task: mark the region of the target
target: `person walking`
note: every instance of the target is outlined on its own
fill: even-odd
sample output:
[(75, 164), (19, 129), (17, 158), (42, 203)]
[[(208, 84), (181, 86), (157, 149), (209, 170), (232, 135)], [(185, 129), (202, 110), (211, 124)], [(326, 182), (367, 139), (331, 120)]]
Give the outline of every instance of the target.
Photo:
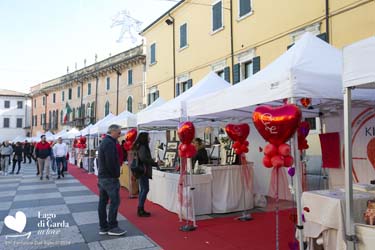
[(53, 147), (53, 153), (55, 157), (56, 164), (58, 177), (56, 178), (59, 179), (60, 179), (60, 174), (63, 178), (64, 176), (64, 169), (66, 162), (66, 158), (68, 151), (67, 145), (66, 144), (62, 142), (62, 138), (60, 136), (57, 140), (57, 142)]
[(41, 141), (35, 145), (35, 155), (37, 159), (38, 165), (39, 166), (40, 180), (44, 180), (43, 179), (44, 168), (46, 168), (46, 179), (49, 179), (49, 173), (50, 161), (51, 149), (50, 145), (46, 140), (46, 136), (44, 135), (41, 136)]
[(12, 149), (14, 150), (13, 153), (14, 153), (13, 158), (13, 165), (12, 170), (10, 174), (14, 174), (15, 167), (18, 162), (18, 169), (16, 174), (19, 174), (21, 168), (21, 164), (23, 156), (23, 151), (24, 151), (20, 142), (18, 142), (14, 145), (16, 146)]
[(26, 157), (28, 160), (30, 164), (31, 162), (31, 148), (30, 144), (26, 139), (23, 146), (23, 162), (25, 165), (26, 161)]
[(11, 156), (13, 152), (13, 148), (12, 147), (7, 140), (6, 140), (0, 148), (1, 160), (1, 166), (3, 173), (3, 175), (8, 175), (8, 168), (10, 160), (10, 156)]
[[(119, 158), (116, 143), (121, 134), (121, 127), (115, 124), (109, 126), (106, 137), (101, 141), (98, 151), (99, 168), (98, 175), (99, 200), (98, 209), (99, 223), (100, 229), (99, 234), (102, 235), (109, 234), (107, 235), (118, 236), (125, 235), (126, 231), (118, 227), (117, 215), (120, 202), (120, 196), (119, 192), (120, 188), (119, 178), (120, 174), (120, 169)], [(107, 221), (107, 212), (106, 207), (109, 200), (110, 200), (109, 211)]]
[(140, 217), (148, 217), (152, 214), (144, 210), (144, 206), (147, 195), (149, 191), (149, 179), (152, 179), (152, 166), (158, 166), (157, 162), (152, 159), (150, 150), (149, 145), (150, 138), (148, 132), (141, 132), (134, 143), (132, 150), (137, 154), (133, 157), (138, 157), (138, 164), (143, 165), (144, 169), (144, 174), (139, 177), (139, 186), (140, 186), (138, 206), (137, 211), (137, 215)]

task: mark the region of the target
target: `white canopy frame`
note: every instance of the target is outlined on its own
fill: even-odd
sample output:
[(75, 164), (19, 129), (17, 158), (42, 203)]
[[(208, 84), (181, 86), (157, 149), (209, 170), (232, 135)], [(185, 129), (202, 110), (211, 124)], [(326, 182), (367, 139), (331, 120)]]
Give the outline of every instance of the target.
[(356, 249), (357, 238), (355, 233), (353, 209), (353, 196), (352, 153), (352, 131), (351, 122), (352, 100), (352, 90), (356, 88), (371, 89), (375, 89), (375, 67), (372, 60), (375, 58), (375, 36), (374, 36), (345, 47), (343, 53), (344, 64), (343, 65), (343, 76), (344, 98), (344, 132), (345, 154), (345, 161), (346, 165), (345, 170), (345, 195), (346, 203), (345, 226), (347, 249), (352, 250)]

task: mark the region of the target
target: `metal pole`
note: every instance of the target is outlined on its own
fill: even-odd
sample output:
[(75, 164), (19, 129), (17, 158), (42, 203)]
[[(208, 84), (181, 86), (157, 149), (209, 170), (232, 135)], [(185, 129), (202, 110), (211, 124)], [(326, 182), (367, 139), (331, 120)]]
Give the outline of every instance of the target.
[[(295, 167), (295, 174), (293, 178), (293, 182), (295, 186), (296, 208), (297, 206), (297, 233), (299, 244), (299, 249), (304, 249), (303, 238), (303, 231), (302, 216), (301, 195), (301, 180), (300, 159), (298, 147), (298, 135), (296, 132), (292, 138), (292, 146), (293, 154), (295, 162), (294, 161)], [(291, 104), (295, 103), (295, 98), (291, 98)]]
[(344, 93), (344, 130), (345, 164), (345, 198), (346, 202), (345, 206), (346, 218), (345, 222), (346, 236), (346, 242), (348, 250), (355, 250), (356, 237), (354, 229), (353, 208), (353, 191), (352, 160), (352, 145), (351, 140), (352, 136), (351, 119), (351, 88), (345, 88)]

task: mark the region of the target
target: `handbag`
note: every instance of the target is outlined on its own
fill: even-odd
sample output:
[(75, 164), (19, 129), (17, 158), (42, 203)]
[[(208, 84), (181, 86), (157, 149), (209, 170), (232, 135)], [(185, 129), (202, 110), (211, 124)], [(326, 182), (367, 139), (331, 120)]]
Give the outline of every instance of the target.
[(145, 171), (145, 169), (143, 165), (139, 159), (137, 153), (135, 153), (135, 155), (130, 165), (130, 169), (133, 174), (137, 179), (143, 175), (144, 175)]

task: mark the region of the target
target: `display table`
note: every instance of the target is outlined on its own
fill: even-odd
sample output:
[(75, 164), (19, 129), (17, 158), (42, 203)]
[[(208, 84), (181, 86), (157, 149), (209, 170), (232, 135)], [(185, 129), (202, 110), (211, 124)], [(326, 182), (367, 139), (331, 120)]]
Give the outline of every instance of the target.
[[(176, 173), (171, 173), (155, 170), (153, 170), (153, 178), (150, 182), (150, 191), (147, 197), (150, 201), (160, 205), (166, 209), (172, 212), (177, 213), (178, 203), (178, 196), (177, 194), (179, 177), (180, 175)], [(192, 175), (193, 185), (195, 187), (194, 194), (194, 201), (195, 211), (196, 215), (210, 214), (212, 213), (211, 196), (212, 190), (211, 179), (212, 179), (210, 174), (204, 174), (200, 175)]]
[[(346, 249), (345, 236), (345, 192), (342, 190), (317, 190), (319, 191), (304, 192), (302, 195), (302, 207), (307, 207), (310, 212), (304, 212), (305, 219), (306, 221), (304, 225), (304, 234), (309, 243), (310, 250), (314, 249), (313, 240), (317, 238), (321, 233), (323, 236), (323, 243), (324, 249), (335, 249), (342, 250)], [(354, 191), (353, 196), (353, 207), (354, 223), (364, 223), (363, 214), (367, 207), (367, 200), (375, 198), (375, 194), (357, 191)]]
[(248, 163), (247, 166), (250, 174), (249, 185), (251, 190), (246, 190), (242, 184), (242, 179), (243, 173), (242, 166), (238, 165), (210, 166), (206, 166), (206, 173), (212, 175), (212, 213), (225, 213), (239, 211), (246, 209), (251, 209), (254, 207), (253, 192), (252, 186), (253, 184), (253, 163)]
[[(120, 172), (120, 178), (119, 176), (120, 185), (124, 187), (129, 191), (129, 173), (130, 173), (128, 165), (124, 163), (121, 167)], [(132, 185), (132, 195), (137, 195), (139, 191), (138, 181), (134, 178), (133, 177), (131, 181)]]
[[(83, 168), (87, 170), (87, 171), (92, 173), (94, 172), (94, 159), (96, 158), (90, 157), (83, 157)], [(90, 171), (89, 171), (89, 167), (90, 167)]]

